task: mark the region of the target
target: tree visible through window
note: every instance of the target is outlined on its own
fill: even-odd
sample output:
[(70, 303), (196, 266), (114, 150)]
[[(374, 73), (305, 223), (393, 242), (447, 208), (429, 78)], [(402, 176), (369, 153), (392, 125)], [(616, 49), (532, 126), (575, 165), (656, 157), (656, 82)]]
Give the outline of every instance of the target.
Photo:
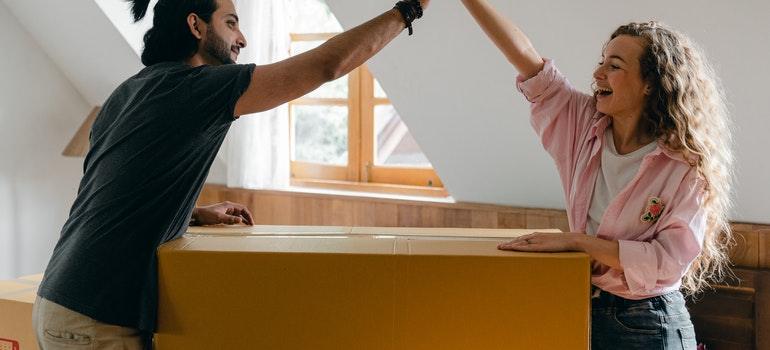
[[(326, 84), (289, 104), (291, 125), (292, 177), (294, 182), (309, 182), (316, 184), (322, 182), (339, 181), (363, 183), (395, 184), (439, 188), (443, 186), (428, 160), (391, 103), (382, 87), (365, 66), (361, 66), (346, 76)], [(290, 11), (291, 55), (299, 54), (318, 46), (341, 31), (342, 27), (322, 0), (289, 0)], [(445, 194), (442, 188), (440, 194)]]

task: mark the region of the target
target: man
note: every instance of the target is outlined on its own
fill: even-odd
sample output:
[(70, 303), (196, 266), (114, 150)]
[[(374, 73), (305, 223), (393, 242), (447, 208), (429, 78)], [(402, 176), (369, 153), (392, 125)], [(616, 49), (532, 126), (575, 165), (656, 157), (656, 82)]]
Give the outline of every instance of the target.
[[(232, 122), (240, 116), (270, 109), (306, 94), (324, 83), (343, 76), (375, 54), (396, 36), (416, 18), (420, 17), (429, 0), (408, 0), (399, 2), (392, 10), (333, 38), (318, 48), (280, 62), (262, 66), (234, 64), (240, 51), (247, 43), (238, 26), (239, 17), (231, 0), (159, 0), (154, 9), (153, 27), (145, 34), (142, 61), (147, 67), (120, 85), (107, 100), (91, 128), (91, 148), (84, 162), (84, 173), (77, 196), (46, 271), (33, 312), (33, 322), (41, 349), (73, 349), (81, 347), (104, 349), (140, 349), (149, 345), (155, 327), (157, 303), (157, 264), (155, 252), (159, 245), (183, 234), (189, 224), (252, 224), (251, 213), (242, 205), (229, 203), (193, 208), (212, 162)], [(150, 0), (134, 0), (132, 10), (137, 21), (145, 15)]]

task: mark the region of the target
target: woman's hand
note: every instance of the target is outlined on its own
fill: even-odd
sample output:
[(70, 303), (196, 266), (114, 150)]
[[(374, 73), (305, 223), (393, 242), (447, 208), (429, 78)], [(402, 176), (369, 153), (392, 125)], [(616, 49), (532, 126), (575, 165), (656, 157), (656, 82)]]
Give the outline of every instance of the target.
[(240, 224), (253, 225), (253, 220), (252, 215), (248, 209), (243, 205), (226, 201), (208, 206), (196, 207), (193, 211), (190, 225), (195, 226), (225, 224), (231, 224), (229, 225)]
[(580, 250), (576, 242), (578, 236), (583, 234), (568, 232), (570, 233), (549, 233), (537, 232), (535, 233), (526, 235), (515, 238), (508, 242), (499, 244), (497, 249), (506, 250), (536, 252), (553, 252), (576, 251)]
[(553, 233), (535, 233), (531, 234), (518, 237), (508, 242), (502, 243), (498, 245), (498, 249), (505, 250), (532, 252), (555, 252), (576, 251), (588, 253), (593, 260), (610, 267), (614, 269), (624, 270), (620, 263), (619, 252), (619, 242), (590, 236), (581, 232)]

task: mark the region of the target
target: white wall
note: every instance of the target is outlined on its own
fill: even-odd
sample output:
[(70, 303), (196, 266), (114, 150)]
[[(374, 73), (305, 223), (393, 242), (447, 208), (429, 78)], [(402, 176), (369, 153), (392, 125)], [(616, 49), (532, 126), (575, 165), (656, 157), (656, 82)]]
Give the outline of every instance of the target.
[[(143, 68), (137, 55), (118, 29), (113, 24), (94, 0), (62, 1), (38, 0), (2, 0), (30, 35), (52, 59), (66, 77), (92, 106), (101, 105), (117, 86)], [(113, 0), (117, 3), (123, 3), (123, 0)], [(118, 23), (126, 18), (117, 18)]]
[(131, 3), (127, 1), (103, 0), (94, 0), (110, 21), (120, 33), (139, 58), (144, 46), (143, 40), (144, 34), (152, 27), (153, 9), (158, 0), (151, 0), (148, 6), (148, 10), (144, 18), (138, 22), (134, 22), (131, 12)]
[[(415, 22), (415, 35), (408, 38), (405, 32), (370, 62), (370, 66), (451, 193), (456, 200), (521, 206), (563, 208), (565, 204), (555, 169), (528, 124), (528, 106), (514, 87), (515, 72), (472, 20), (458, 0), (433, 0), (424, 18)], [(770, 127), (765, 84), (770, 80), (770, 48), (767, 37), (770, 32), (770, 2), (759, 0), (732, 2), (708, 0), (625, 2), (602, 0), (580, 2), (568, 0), (546, 1), (525, 1), (491, 0), (506, 16), (516, 21), (528, 34), (542, 55), (555, 59), (560, 68), (577, 87), (588, 89), (593, 68), (599, 58), (602, 45), (617, 26), (632, 20), (661, 20), (691, 35), (705, 50), (718, 69), (726, 88), (736, 126), (737, 179), (735, 220), (770, 224), (770, 156)], [(391, 8), (393, 0), (326, 0), (346, 29)]]
[(82, 158), (66, 158), (60, 155), (66, 144), (90, 109), (84, 99), (11, 13), (4, 3), (0, 2), (0, 116), (0, 279), (9, 279), (24, 274), (41, 272), (46, 265), (75, 196), (81, 173)]

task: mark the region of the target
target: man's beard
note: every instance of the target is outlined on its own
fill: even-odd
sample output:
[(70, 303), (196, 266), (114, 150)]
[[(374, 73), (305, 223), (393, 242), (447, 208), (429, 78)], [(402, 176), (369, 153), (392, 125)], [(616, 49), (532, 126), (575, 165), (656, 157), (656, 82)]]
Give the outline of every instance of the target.
[(219, 61), (223, 64), (235, 64), (231, 57), (231, 49), (229, 45), (215, 33), (212, 27), (207, 33), (205, 45), (204, 48), (205, 52), (213, 58)]

